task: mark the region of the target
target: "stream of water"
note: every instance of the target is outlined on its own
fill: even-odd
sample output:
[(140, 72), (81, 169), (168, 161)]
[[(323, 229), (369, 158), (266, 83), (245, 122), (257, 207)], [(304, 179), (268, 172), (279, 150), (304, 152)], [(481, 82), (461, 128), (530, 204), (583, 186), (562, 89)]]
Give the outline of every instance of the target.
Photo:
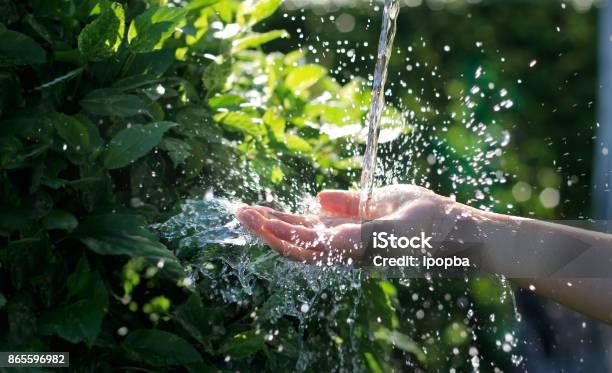
[(366, 149), (364, 155), (360, 186), (360, 218), (365, 219), (368, 215), (368, 208), (369, 202), (372, 196), (376, 166), (378, 140), (380, 132), (380, 125), (385, 107), (385, 94), (384, 89), (388, 71), (388, 64), (392, 54), (393, 43), (397, 27), (397, 16), (399, 12), (400, 4), (399, 0), (385, 0), (382, 25), (379, 41), (376, 66), (373, 79), (371, 104), (367, 119), (368, 128)]

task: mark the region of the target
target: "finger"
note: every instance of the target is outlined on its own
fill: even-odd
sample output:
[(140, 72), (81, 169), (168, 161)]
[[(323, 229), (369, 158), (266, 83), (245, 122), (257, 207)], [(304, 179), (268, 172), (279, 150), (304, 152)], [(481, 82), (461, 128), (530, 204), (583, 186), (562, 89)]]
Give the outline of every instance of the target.
[(263, 228), (267, 231), (269, 231), (279, 238), (292, 244), (306, 249), (322, 251), (326, 250), (328, 246), (328, 236), (324, 231), (320, 231), (302, 226), (289, 224), (283, 221), (277, 220), (272, 220), (265, 222)]
[(236, 216), (243, 226), (245, 226), (247, 229), (256, 234), (261, 234), (263, 223), (268, 220), (261, 214), (257, 211), (249, 207), (243, 207), (238, 209)]
[(331, 228), (341, 225), (351, 223), (358, 223), (360, 220), (356, 217), (351, 217), (331, 216), (323, 216), (319, 218), (319, 222), (324, 226)]
[(357, 217), (359, 214), (359, 201), (360, 197), (358, 192), (354, 191), (326, 190), (319, 193), (317, 197), (320, 204), (321, 208), (325, 212), (333, 215), (349, 217)]
[(314, 262), (319, 251), (311, 251), (292, 244), (277, 237), (270, 231), (264, 228), (265, 223), (269, 220), (256, 210), (251, 207), (242, 207), (237, 212), (237, 218), (245, 227), (255, 234), (261, 237), (264, 242), (282, 255), (292, 260), (312, 263)]
[(289, 213), (281, 212), (268, 207), (262, 206), (252, 206), (252, 208), (256, 210), (266, 217), (272, 219), (276, 219), (281, 220), (290, 224), (296, 225), (300, 225), (308, 227), (313, 227), (317, 223), (317, 219), (311, 216), (293, 214)]
[(315, 262), (322, 252), (318, 251), (309, 250), (292, 244), (279, 238), (264, 227), (262, 230), (262, 239), (272, 248), (284, 256), (292, 260), (297, 261), (311, 263)]
[(271, 233), (277, 238), (295, 247), (298, 247), (313, 252), (326, 253), (318, 256), (312, 255), (316, 260), (332, 263), (350, 263), (349, 259), (355, 260), (361, 257), (363, 252), (362, 248), (361, 229), (361, 224), (345, 224), (336, 228), (331, 230), (317, 231), (303, 227), (297, 226), (292, 226), (286, 223), (276, 220), (272, 220), (264, 223), (263, 230)]
[(334, 262), (345, 262), (350, 258), (356, 258), (360, 256), (360, 224), (346, 224), (333, 231), (320, 232), (301, 226), (291, 225), (282, 221), (268, 219), (255, 209), (251, 207), (241, 207), (237, 213), (237, 218), (249, 230), (261, 237), (264, 242), (284, 256), (292, 260), (314, 263), (323, 261)]

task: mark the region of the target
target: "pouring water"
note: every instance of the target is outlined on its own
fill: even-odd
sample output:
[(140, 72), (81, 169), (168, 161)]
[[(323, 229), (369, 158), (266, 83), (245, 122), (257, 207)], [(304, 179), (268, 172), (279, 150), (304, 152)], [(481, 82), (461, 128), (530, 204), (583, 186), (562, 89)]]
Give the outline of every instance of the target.
[(399, 12), (400, 5), (399, 0), (385, 0), (382, 25), (379, 41), (377, 59), (372, 88), (372, 99), (370, 109), (367, 118), (368, 131), (367, 134), (367, 143), (363, 163), (360, 186), (360, 202), (359, 211), (361, 219), (366, 219), (368, 215), (368, 204), (372, 196), (376, 166), (378, 140), (380, 132), (380, 125), (385, 106), (385, 98), (384, 91), (388, 70), (388, 64), (392, 54), (393, 43), (397, 27), (397, 16)]

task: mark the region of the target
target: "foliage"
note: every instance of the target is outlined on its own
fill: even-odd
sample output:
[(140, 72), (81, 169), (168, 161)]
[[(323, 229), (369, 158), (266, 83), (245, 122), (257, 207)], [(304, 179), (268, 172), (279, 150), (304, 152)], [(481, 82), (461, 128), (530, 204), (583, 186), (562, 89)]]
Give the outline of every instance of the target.
[[(1, 1), (0, 48), (0, 238), (0, 350), (71, 351), (71, 368), (95, 371), (140, 365), (156, 368), (182, 367), (188, 370), (248, 366), (272, 369), (297, 363), (297, 352), (307, 337), (322, 341), (327, 334), (297, 337), (297, 319), (285, 318), (277, 323), (283, 330), (283, 348), (263, 338), (258, 324), (244, 316), (274, 299), (263, 276), (249, 307), (206, 295), (190, 282), (191, 263), (176, 255), (176, 247), (162, 241), (149, 225), (167, 219), (182, 198), (201, 194), (209, 188), (255, 202), (264, 188), (281, 196), (290, 194), (294, 179), (312, 190), (327, 186), (346, 187), (355, 167), (350, 136), (333, 134), (343, 127), (359, 127), (370, 99), (360, 80), (341, 86), (321, 66), (307, 63), (301, 52), (264, 54), (261, 45), (290, 35), (284, 30), (256, 31), (252, 29), (278, 9), (280, 1), (195, 0), (177, 8), (162, 1), (53, 0)], [(418, 348), (387, 325), (390, 334), (381, 335), (382, 342), (368, 342), (369, 328), (360, 329), (364, 345), (389, 349), (388, 335), (414, 353)], [(252, 256), (269, 257), (269, 251), (254, 247)]]

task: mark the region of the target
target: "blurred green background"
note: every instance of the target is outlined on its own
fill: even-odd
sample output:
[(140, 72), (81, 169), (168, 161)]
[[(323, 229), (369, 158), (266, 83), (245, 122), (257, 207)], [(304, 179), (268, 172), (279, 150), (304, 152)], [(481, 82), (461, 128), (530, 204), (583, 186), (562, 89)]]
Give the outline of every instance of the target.
[[(492, 195), (500, 202), (495, 205), (497, 211), (543, 218), (574, 218), (590, 216), (591, 200), (592, 138), (595, 134), (596, 119), (597, 57), (597, 8), (593, 2), (551, 1), (425, 1), (405, 2), (400, 14), (396, 39), (396, 53), (390, 62), (389, 77), (393, 92), (392, 102), (401, 102), (406, 109), (418, 111), (424, 101), (441, 113), (416, 122), (439, 127), (449, 111), (467, 110), (457, 98), (457, 92), (468, 93), (476, 82), (475, 73), (479, 66), (486, 74), (479, 85), (487, 95), (498, 95), (503, 88), (514, 104), (511, 109), (498, 112), (491, 110), (494, 103), (486, 103), (474, 111), (478, 121), (489, 125), (493, 122), (511, 133), (511, 142), (497, 165), (508, 175), (508, 183), (492, 188)], [(378, 38), (380, 14), (370, 2), (304, 2), (288, 3), (287, 18), (280, 13), (268, 23), (273, 27), (287, 27), (293, 35), (305, 35), (276, 45), (280, 48), (295, 48), (298, 44), (319, 46), (317, 56), (341, 82), (354, 74), (365, 77), (373, 71), (374, 62), (367, 57), (374, 54)], [(540, 196), (547, 187), (560, 192), (558, 203), (541, 204)], [(353, 63), (337, 49), (338, 40), (347, 49), (355, 49), (357, 57), (366, 56), (365, 62), (357, 58)], [(443, 180), (437, 180), (433, 169), (430, 175), (435, 189), (447, 194), (451, 191)], [(467, 130), (461, 129), (445, 136), (470, 136)], [(423, 68), (406, 71), (406, 65), (419, 62)], [(455, 96), (449, 100), (435, 98), (436, 93)], [(321, 41), (328, 41), (330, 46), (322, 54)], [(432, 77), (429, 72), (435, 67), (440, 78)], [(495, 89), (487, 91), (487, 82), (494, 82)], [(416, 160), (423, 168), (426, 160), (424, 156)], [(400, 78), (406, 83), (406, 88), (396, 82)], [(343, 64), (347, 65), (341, 71), (335, 70)], [(536, 64), (532, 69), (529, 64), (535, 60)], [(511, 189), (520, 182), (513, 194)], [(413, 63), (405, 61), (408, 55)]]

